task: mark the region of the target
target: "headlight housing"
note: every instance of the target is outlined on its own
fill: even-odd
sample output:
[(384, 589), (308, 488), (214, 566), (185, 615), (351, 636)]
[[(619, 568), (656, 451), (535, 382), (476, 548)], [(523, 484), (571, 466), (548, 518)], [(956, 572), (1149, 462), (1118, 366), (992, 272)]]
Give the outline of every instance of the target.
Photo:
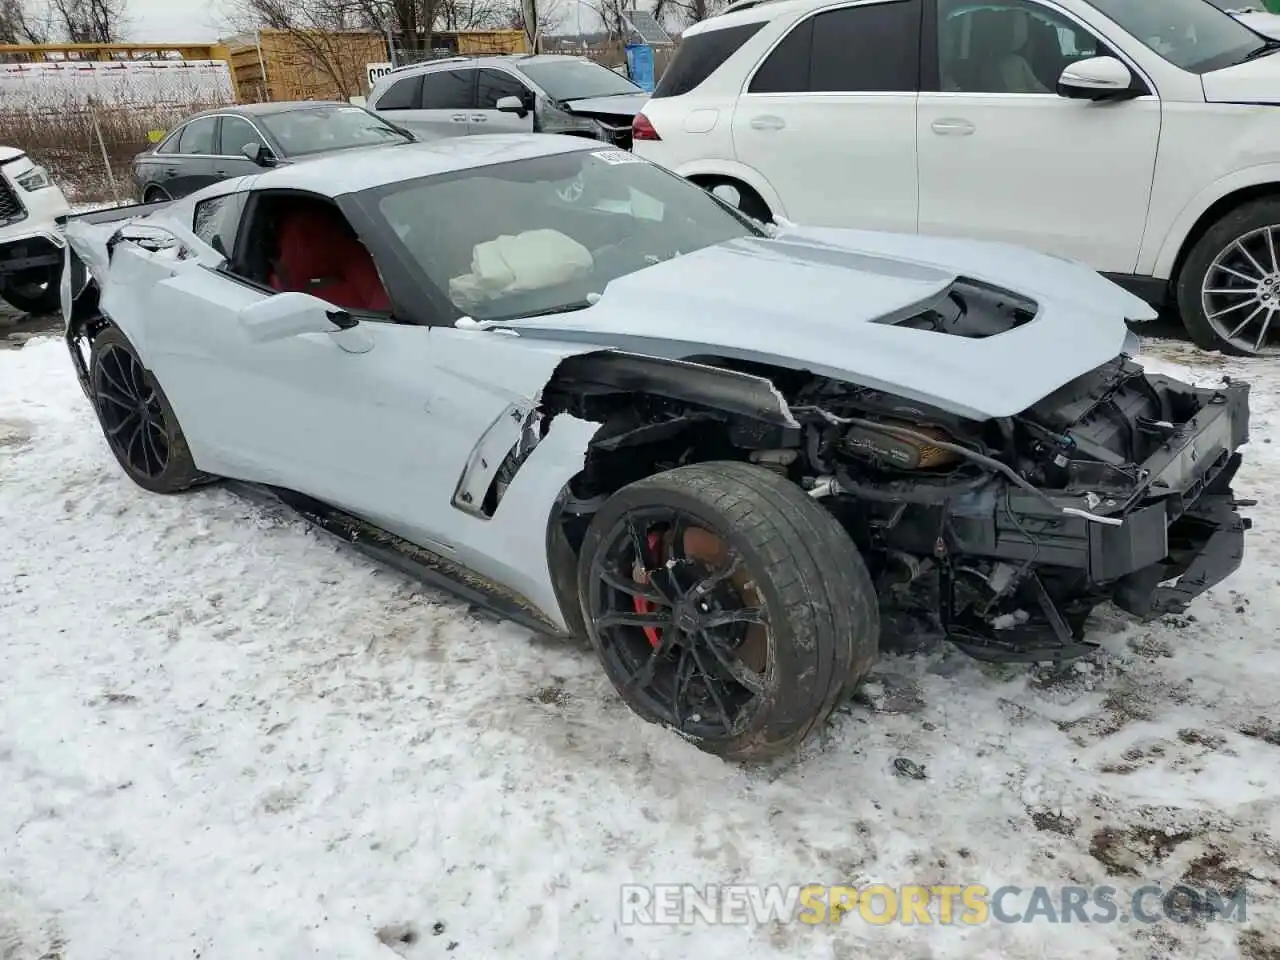
[(37, 165), (25, 172), (16, 176), (15, 179), (19, 186), (28, 192), (33, 192), (54, 186), (46, 168)]

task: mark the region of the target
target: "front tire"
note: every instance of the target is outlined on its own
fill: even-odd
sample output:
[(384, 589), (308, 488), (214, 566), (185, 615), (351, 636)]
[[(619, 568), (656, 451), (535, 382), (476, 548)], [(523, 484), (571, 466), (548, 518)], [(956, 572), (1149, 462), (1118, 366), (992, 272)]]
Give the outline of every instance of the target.
[(210, 479), (196, 468), (178, 420), (161, 387), (141, 361), (129, 340), (117, 327), (107, 327), (94, 338), (91, 349), (89, 372), (91, 395), (104, 435), (113, 454), (128, 476), (141, 487), (155, 493), (176, 493)]
[(17, 310), (35, 316), (40, 316), (56, 313), (60, 308), (60, 293), (59, 282), (61, 274), (61, 265), (33, 268), (9, 276), (0, 292), (0, 297)]
[(644, 719), (670, 727), (704, 750), (732, 760), (756, 761), (774, 758), (800, 744), (873, 666), (878, 646), (879, 616), (873, 585), (856, 547), (832, 515), (786, 478), (754, 465), (720, 461), (678, 468), (633, 483), (614, 494), (591, 521), (579, 557), (579, 586), (587, 632), (611, 681), (627, 704)]
[(1280, 356), (1280, 199), (1268, 198), (1245, 203), (1216, 221), (1193, 247), (1179, 273), (1175, 287), (1178, 309), (1189, 335), (1199, 347), (1238, 356)]

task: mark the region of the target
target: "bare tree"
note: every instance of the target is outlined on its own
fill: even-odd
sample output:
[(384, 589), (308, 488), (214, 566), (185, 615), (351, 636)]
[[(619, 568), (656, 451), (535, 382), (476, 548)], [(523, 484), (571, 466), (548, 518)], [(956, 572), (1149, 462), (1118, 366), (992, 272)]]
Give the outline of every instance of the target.
[(670, 18), (674, 20), (682, 27), (703, 21), (723, 10), (728, 0), (654, 0), (654, 14), (660, 22)]
[(439, 0), (440, 18), (440, 27), (447, 31), (498, 29), (504, 27), (509, 22), (510, 14), (505, 0)]
[(125, 26), (125, 0), (50, 0), (50, 14), (58, 29), (71, 43), (112, 43), (120, 40)]
[(361, 94), (364, 86), (364, 64), (350, 45), (345, 42), (341, 32), (366, 26), (363, 20), (367, 11), (350, 0), (240, 0), (242, 16), (258, 27), (283, 31), (289, 35), (297, 50), (312, 68), (330, 81), (338, 97), (344, 99)]
[(502, 25), (507, 28), (523, 30), (531, 40), (535, 35), (545, 37), (551, 34), (561, 25), (565, 16), (561, 0), (537, 0), (535, 7), (537, 21), (532, 30), (526, 22), (525, 5), (518, 0), (510, 5)]
[(618, 43), (623, 42), (631, 30), (625, 14), (632, 6), (630, 0), (595, 0), (590, 4), (604, 25), (608, 42)]
[(26, 0), (0, 0), (0, 43), (17, 44), (48, 42), (53, 32), (53, 26), (45, 8), (36, 6)]
[(416, 51), (430, 49), (432, 45), (432, 29), (439, 17), (440, 0), (352, 0), (362, 26), (383, 33), (391, 32), (396, 47), (405, 50)]

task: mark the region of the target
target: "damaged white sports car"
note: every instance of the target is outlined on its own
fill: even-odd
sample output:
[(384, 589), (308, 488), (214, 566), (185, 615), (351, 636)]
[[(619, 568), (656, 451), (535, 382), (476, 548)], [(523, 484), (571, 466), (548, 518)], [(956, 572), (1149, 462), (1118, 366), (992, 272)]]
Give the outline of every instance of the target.
[(1248, 386), (1200, 389), (1146, 373), (1132, 361), (1127, 319), (1148, 318), (1150, 308), (1083, 266), (1001, 245), (835, 230), (763, 227), (663, 168), (584, 139), (526, 135), (406, 145), (283, 167), (210, 187), (179, 202), (67, 217), (71, 255), (62, 281), (67, 343), (111, 449), (130, 478), (163, 494), (224, 477), (245, 493), (273, 496), (367, 551), (539, 631), (588, 635), (620, 695), (640, 714), (727, 758), (764, 759), (799, 743), (866, 674), (891, 623), (926, 620), (975, 657), (1018, 660), (1066, 659), (1089, 650), (1084, 619), (1103, 600), (1145, 618), (1176, 610), (1239, 566), (1246, 527), (1230, 488), (1247, 435)]

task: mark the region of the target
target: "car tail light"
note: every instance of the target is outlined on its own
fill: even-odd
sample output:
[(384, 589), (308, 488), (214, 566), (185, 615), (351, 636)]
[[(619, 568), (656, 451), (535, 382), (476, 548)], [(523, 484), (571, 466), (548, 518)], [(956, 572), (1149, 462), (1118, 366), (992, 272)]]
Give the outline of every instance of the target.
[(643, 113), (638, 113), (633, 117), (632, 130), (632, 137), (633, 141), (660, 141), (661, 139), (651, 122)]

